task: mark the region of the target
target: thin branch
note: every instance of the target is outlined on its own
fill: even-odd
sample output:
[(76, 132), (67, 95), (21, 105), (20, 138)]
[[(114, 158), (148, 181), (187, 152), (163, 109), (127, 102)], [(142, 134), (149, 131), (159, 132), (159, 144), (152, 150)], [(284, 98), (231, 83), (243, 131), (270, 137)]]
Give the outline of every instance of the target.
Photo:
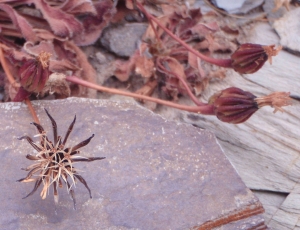
[(98, 85), (78, 78), (79, 77), (71, 76), (67, 76), (66, 79), (68, 81), (77, 84), (104, 92), (126, 96), (135, 98), (137, 99), (151, 101), (159, 104), (164, 105), (178, 109), (201, 114), (210, 115), (214, 115), (213, 105), (206, 104), (199, 106), (190, 106), (182, 105), (175, 103), (163, 100), (156, 98), (150, 97), (143, 95), (127, 92), (115, 89), (113, 89)]
[(33, 118), (35, 123), (40, 124), (40, 122), (34, 109), (30, 100), (29, 99), (25, 99), (25, 103), (26, 103), (31, 114)]
[(6, 74), (7, 77), (11, 85), (14, 86), (16, 82), (10, 71), (5, 59), (4, 56), (2, 48), (2, 44), (0, 42), (0, 61), (3, 69)]
[(207, 62), (221, 67), (232, 68), (231, 63), (232, 62), (231, 59), (217, 59), (210, 57), (204, 55), (194, 49), (182, 40), (175, 35), (161, 23), (153, 16), (147, 12), (141, 3), (137, 2), (136, 3), (137, 5), (140, 10), (145, 14), (149, 21), (151, 20), (153, 21), (160, 27), (170, 36), (179, 43), (183, 46), (189, 51), (194, 54), (198, 57)]
[(152, 20), (150, 20), (150, 24), (152, 28), (152, 30), (153, 30), (155, 35), (158, 42), (159, 43), (161, 43), (161, 40), (155, 27)]

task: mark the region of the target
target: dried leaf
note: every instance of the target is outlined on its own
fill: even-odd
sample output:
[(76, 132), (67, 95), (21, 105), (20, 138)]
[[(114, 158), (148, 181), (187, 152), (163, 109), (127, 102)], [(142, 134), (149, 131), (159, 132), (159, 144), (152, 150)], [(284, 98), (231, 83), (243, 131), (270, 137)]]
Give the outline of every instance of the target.
[(200, 75), (203, 79), (206, 75), (206, 74), (204, 70), (201, 66), (201, 61), (199, 57), (198, 57), (194, 54), (190, 52), (188, 52), (188, 64), (199, 72)]
[[(33, 42), (37, 41), (37, 38), (33, 30), (32, 26), (28, 23), (26, 19), (17, 13), (10, 5), (6, 4), (1, 4), (0, 2), (0, 9), (6, 12), (14, 25), (21, 33), (24, 38), (29, 41), (33, 41)], [(0, 26), (1, 28), (1, 24)]]
[(115, 70), (114, 74), (118, 79), (119, 80), (123, 82), (128, 80), (132, 71), (133, 71), (134, 67), (134, 58), (133, 60), (132, 58), (127, 61), (123, 61), (119, 60), (115, 61), (116, 70)]
[[(69, 41), (64, 43), (66, 48), (67, 49), (75, 51), (77, 64), (80, 65), (81, 69), (75, 72), (74, 73), (74, 74), (82, 79), (87, 81), (89, 82), (96, 83), (96, 80), (97, 74), (95, 70), (91, 65), (88, 60), (84, 52), (76, 45), (73, 42)], [(87, 88), (82, 86), (78, 86), (79, 91), (75, 93), (77, 94), (75, 95), (92, 98), (96, 98), (96, 90)]]
[(85, 0), (67, 0), (60, 6), (61, 10), (62, 10), (70, 14), (78, 15), (83, 14), (90, 14), (94, 15), (96, 14), (96, 10), (91, 1)]
[(58, 8), (51, 7), (45, 0), (34, 0), (33, 3), (34, 3), (36, 8), (40, 10), (42, 13), (44, 18), (46, 19), (54, 33), (55, 34), (62, 37), (72, 37), (76, 34), (80, 34), (83, 30), (84, 29), (82, 25), (73, 15), (65, 13), (65, 12)]
[(136, 59), (135, 66), (135, 72), (143, 77), (148, 78), (152, 76), (154, 72), (154, 64), (153, 60), (144, 56), (140, 56), (140, 57)]
[(95, 16), (89, 15), (84, 18), (82, 22), (84, 30), (85, 31), (81, 31), (81, 33), (75, 34), (73, 39), (75, 43), (76, 44), (80, 46), (89, 45), (94, 43), (100, 36), (102, 31), (107, 25), (114, 14), (115, 14), (116, 10), (114, 6), (112, 1), (108, 0), (103, 0), (93, 4), (97, 12)]

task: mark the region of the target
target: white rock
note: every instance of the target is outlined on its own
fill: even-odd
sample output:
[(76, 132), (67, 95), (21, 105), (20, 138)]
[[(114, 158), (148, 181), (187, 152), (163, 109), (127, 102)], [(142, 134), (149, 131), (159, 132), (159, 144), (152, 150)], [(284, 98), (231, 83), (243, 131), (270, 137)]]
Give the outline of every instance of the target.
[(229, 12), (234, 11), (240, 8), (241, 8), (245, 1), (246, 0), (237, 0), (233, 1), (223, 0), (214, 0), (213, 2), (220, 8), (221, 8)]
[(293, 10), (288, 12), (281, 18), (275, 21), (273, 25), (274, 28), (279, 35), (280, 37), (280, 44), (283, 46), (295, 51), (300, 52), (300, 39), (299, 35), (300, 31), (300, 20), (299, 22), (300, 14), (300, 8), (297, 8)]

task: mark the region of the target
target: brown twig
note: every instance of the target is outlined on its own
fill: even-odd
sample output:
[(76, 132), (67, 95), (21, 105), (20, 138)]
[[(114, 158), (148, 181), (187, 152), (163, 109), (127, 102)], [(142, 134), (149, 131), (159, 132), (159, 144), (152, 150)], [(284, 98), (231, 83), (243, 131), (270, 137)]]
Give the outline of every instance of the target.
[(232, 68), (231, 63), (232, 62), (231, 59), (217, 59), (210, 57), (204, 55), (194, 49), (182, 40), (175, 35), (161, 23), (155, 17), (148, 13), (141, 3), (137, 2), (136, 1), (137, 6), (147, 17), (149, 21), (153, 21), (160, 27), (171, 37), (179, 43), (189, 51), (194, 54), (198, 57), (207, 62), (212, 64), (217, 65), (221, 67)]
[(208, 104), (204, 104), (200, 106), (188, 106), (175, 103), (163, 100), (156, 98), (150, 97), (143, 95), (127, 92), (115, 89), (113, 89), (98, 85), (78, 78), (79, 77), (71, 76), (67, 76), (66, 79), (67, 81), (87, 87), (95, 89), (99, 91), (126, 96), (132, 97), (137, 99), (151, 101), (159, 104), (164, 105), (178, 109), (183, 110), (190, 112), (193, 112), (201, 114), (210, 115), (214, 115), (214, 109), (212, 105)]
[(158, 43), (161, 43), (161, 40), (156, 29), (155, 28), (154, 23), (153, 25), (153, 21), (150, 20), (150, 24), (152, 28), (152, 30), (153, 30)]
[(0, 42), (0, 61), (3, 69), (6, 74), (7, 77), (11, 85), (14, 86), (16, 82), (10, 71), (5, 59), (4, 56), (2, 48), (2, 44)]
[[(8, 80), (12, 86), (15, 86), (16, 84), (16, 82), (10, 71), (3, 54), (2, 45), (0, 42), (0, 61), (3, 69), (8, 79)], [(25, 103), (26, 103), (31, 114), (34, 120), (34, 122), (40, 124), (40, 122), (38, 118), (30, 100), (29, 99), (25, 99)]]
[(31, 114), (34, 120), (34, 122), (40, 124), (40, 122), (34, 109), (30, 100), (29, 99), (25, 99), (25, 103), (26, 103)]

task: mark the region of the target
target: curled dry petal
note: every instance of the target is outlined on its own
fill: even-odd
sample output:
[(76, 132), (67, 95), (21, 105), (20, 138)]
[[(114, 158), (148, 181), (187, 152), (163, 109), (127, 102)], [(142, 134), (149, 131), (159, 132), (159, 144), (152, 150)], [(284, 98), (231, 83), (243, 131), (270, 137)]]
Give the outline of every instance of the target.
[(255, 72), (259, 70), (264, 64), (268, 59), (271, 65), (272, 63), (272, 56), (276, 56), (282, 48), (280, 45), (276, 50), (275, 45), (265, 46), (264, 46), (257, 44), (245, 43), (247, 44), (242, 44), (231, 56), (232, 64), (232, 68), (236, 71), (242, 74), (250, 74)]
[(278, 111), (278, 110), (282, 112), (284, 112), (283, 111), (282, 107), (285, 106), (291, 105), (292, 104), (292, 100), (290, 97), (290, 93), (288, 92), (275, 92), (263, 97), (259, 97), (254, 100), (257, 102), (259, 108), (263, 107), (264, 106), (270, 106), (274, 108), (274, 113)]
[(245, 121), (250, 118), (252, 114), (256, 112), (259, 108), (255, 100), (256, 96), (249, 92), (240, 89), (235, 87), (230, 87), (212, 96), (209, 101), (209, 104), (213, 104), (214, 108), (214, 112), (218, 119), (224, 122), (236, 124), (241, 123)]

